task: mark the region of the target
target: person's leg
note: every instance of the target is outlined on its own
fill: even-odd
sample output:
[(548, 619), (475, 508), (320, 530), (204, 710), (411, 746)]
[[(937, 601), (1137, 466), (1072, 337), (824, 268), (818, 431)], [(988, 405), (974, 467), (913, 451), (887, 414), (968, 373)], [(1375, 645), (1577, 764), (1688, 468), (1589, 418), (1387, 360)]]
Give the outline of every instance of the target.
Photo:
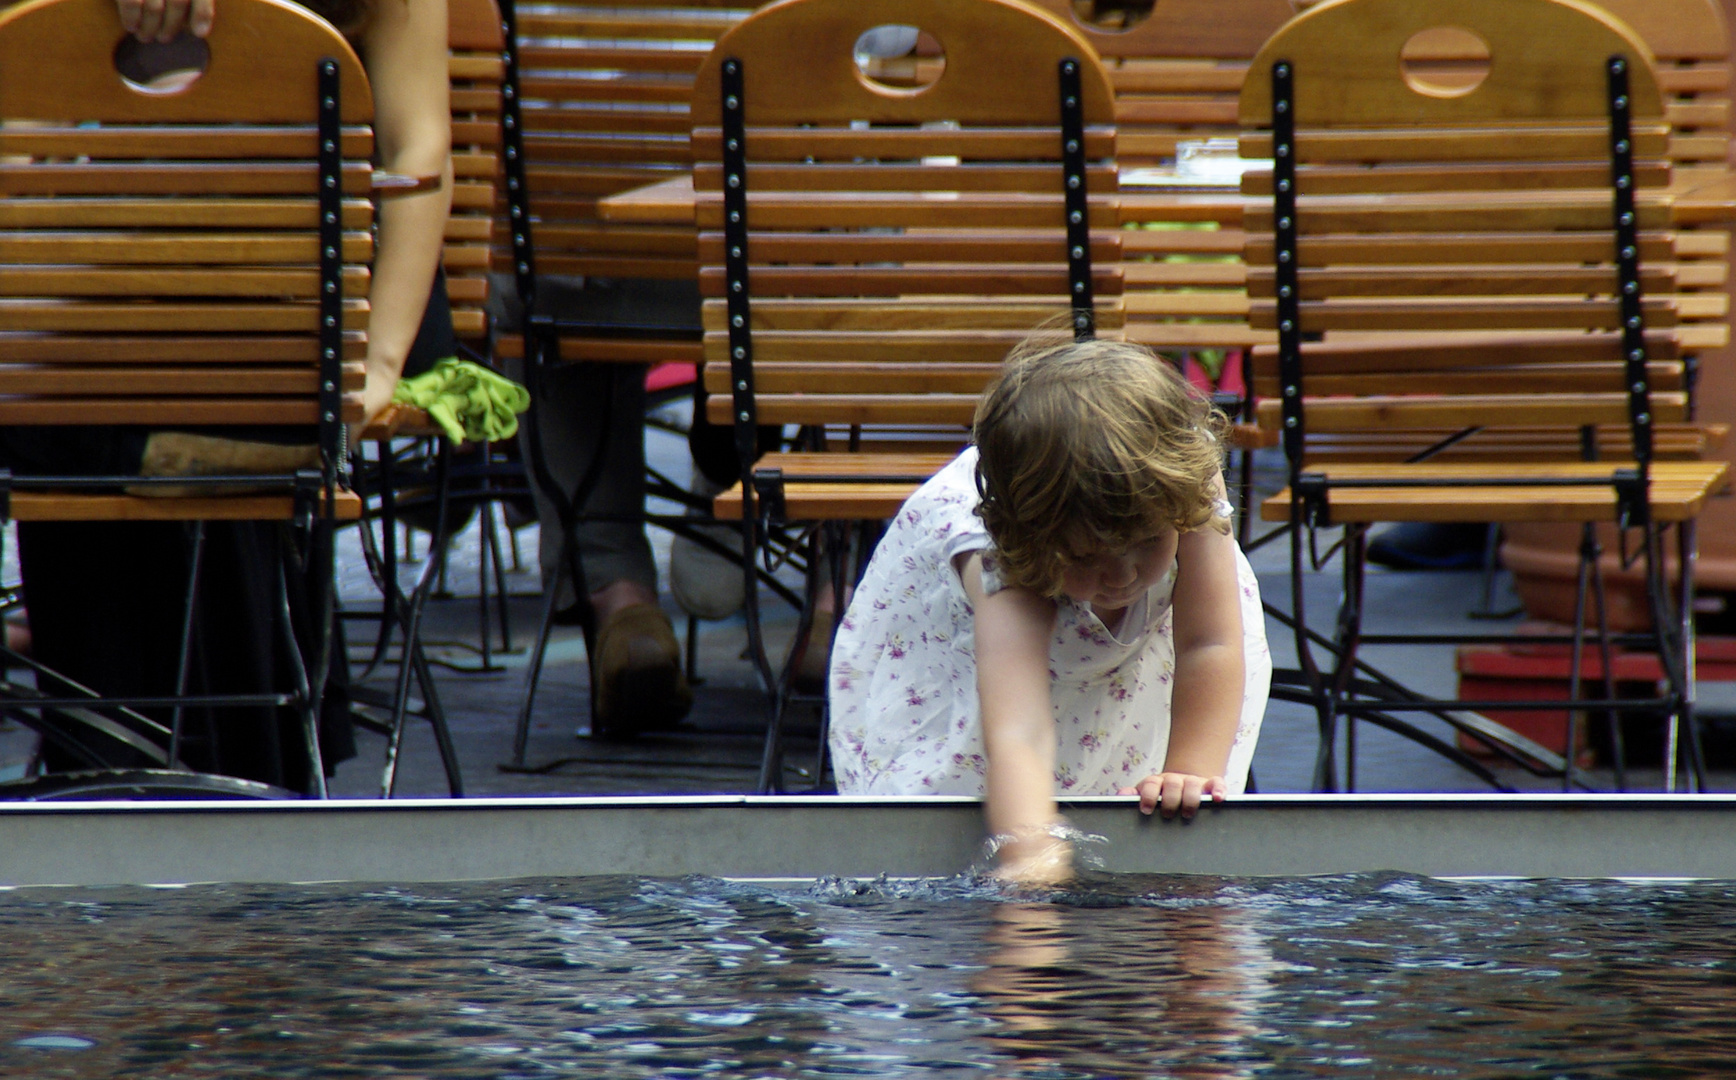
[[(620, 733), (666, 726), (682, 718), (692, 704), (672, 626), (657, 604), (657, 571), (643, 527), (636, 519), (644, 511), (644, 365), (571, 364), (546, 369), (537, 388), (536, 423), (521, 426), (521, 442), (528, 463), (538, 449), (554, 483), (571, 493), (599, 454), (603, 455), (595, 486), (578, 514), (613, 519), (582, 522), (574, 534), (597, 626), (592, 665), (596, 685), (596, 729)], [(650, 317), (630, 290), (545, 282), (544, 307), (562, 316), (604, 322), (629, 322)], [(539, 551), (546, 589), (554, 582), (561, 546), (556, 501), (539, 482), (532, 467), (532, 488), (542, 529)], [(500, 307), (503, 327), (516, 328), (518, 312), (509, 291)], [(557, 610), (570, 611), (578, 604), (569, 581), (556, 596)], [(540, 446), (529, 444), (533, 428)]]

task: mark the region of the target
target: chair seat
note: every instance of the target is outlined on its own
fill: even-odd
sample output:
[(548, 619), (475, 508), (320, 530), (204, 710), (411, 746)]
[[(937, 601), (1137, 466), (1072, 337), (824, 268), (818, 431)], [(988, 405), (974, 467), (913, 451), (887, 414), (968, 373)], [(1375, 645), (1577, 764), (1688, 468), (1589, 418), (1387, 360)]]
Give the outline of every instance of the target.
[[(1616, 498), (1613, 486), (1548, 486), (1548, 479), (1610, 478), (1616, 469), (1633, 467), (1631, 462), (1606, 462), (1489, 466), (1423, 463), (1408, 465), (1324, 465), (1307, 471), (1325, 475), (1329, 481), (1390, 481), (1395, 485), (1329, 489), (1330, 520), (1335, 524), (1389, 522), (1591, 522), (1616, 520)], [(1655, 521), (1683, 522), (1697, 516), (1705, 498), (1723, 486), (1729, 465), (1718, 461), (1654, 462), (1651, 467), (1650, 508)], [(1261, 504), (1261, 520), (1282, 522), (1290, 519), (1291, 493), (1287, 487)], [(1402, 486), (1405, 480), (1459, 480), (1484, 478), (1511, 486), (1452, 486), (1434, 487)]]
[[(290, 520), (296, 515), (293, 497), (279, 494), (160, 498), (118, 494), (96, 494), (45, 492), (13, 492), (10, 499), (10, 518), (17, 521), (207, 521)], [(352, 491), (338, 491), (334, 501), (335, 518), (346, 522), (360, 519), (362, 507), (361, 498)]]
[[(896, 515), (905, 500), (930, 477), (946, 466), (957, 455), (946, 453), (815, 453), (774, 454), (765, 456), (755, 465), (757, 470), (776, 469), (784, 473), (785, 518), (799, 521), (888, 519)], [(742, 509), (741, 487), (739, 483), (714, 498), (713, 514), (721, 520), (740, 520)]]

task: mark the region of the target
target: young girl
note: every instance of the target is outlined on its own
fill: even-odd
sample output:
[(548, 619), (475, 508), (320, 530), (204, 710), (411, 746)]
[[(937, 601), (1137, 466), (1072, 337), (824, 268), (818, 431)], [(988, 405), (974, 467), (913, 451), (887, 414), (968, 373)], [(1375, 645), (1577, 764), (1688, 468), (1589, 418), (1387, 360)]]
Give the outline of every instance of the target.
[(1023, 880), (1055, 879), (1068, 873), (1068, 847), (1057, 838), (1055, 794), (1139, 794), (1141, 811), (1190, 816), (1201, 802), (1244, 790), (1266, 699), (1271, 671), (1256, 580), (1231, 533), (1221, 474), (1220, 421), (1164, 362), (1142, 347), (1116, 342), (1031, 339), (1014, 350), (975, 413), (974, 444), (909, 498), (880, 542), (836, 636), (830, 680), (832, 754), (841, 794), (982, 794), (1004, 875)]

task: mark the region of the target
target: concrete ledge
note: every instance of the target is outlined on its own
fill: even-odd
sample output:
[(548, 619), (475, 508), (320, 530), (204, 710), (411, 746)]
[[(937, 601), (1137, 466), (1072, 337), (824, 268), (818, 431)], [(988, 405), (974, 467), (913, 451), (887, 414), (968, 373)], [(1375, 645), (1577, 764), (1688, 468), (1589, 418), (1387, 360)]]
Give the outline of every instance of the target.
[[(0, 886), (193, 883), (197, 882), (424, 881), (599, 875), (798, 878), (951, 875), (978, 859), (982, 825), (979, 805), (969, 798), (704, 797), (289, 802), (0, 803)], [(1250, 796), (1206, 810), (1191, 824), (1142, 818), (1129, 797), (1068, 800), (1063, 809), (1079, 829), (1107, 839), (1090, 847), (1109, 871), (1254, 876), (1399, 871), (1435, 876), (1736, 878), (1736, 796), (1643, 795), (1579, 796), (1540, 795)]]

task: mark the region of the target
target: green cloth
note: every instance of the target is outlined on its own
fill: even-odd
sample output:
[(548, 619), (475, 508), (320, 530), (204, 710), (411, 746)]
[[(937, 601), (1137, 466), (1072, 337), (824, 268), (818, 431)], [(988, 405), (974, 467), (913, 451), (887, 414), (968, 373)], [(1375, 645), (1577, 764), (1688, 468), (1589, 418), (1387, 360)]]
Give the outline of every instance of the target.
[(424, 374), (400, 380), (393, 394), (394, 402), (416, 406), (426, 411), (451, 440), (462, 442), (497, 441), (510, 438), (517, 433), (518, 415), (529, 409), (530, 395), (526, 388), (477, 363), (451, 357), (436, 362), (432, 369)]

